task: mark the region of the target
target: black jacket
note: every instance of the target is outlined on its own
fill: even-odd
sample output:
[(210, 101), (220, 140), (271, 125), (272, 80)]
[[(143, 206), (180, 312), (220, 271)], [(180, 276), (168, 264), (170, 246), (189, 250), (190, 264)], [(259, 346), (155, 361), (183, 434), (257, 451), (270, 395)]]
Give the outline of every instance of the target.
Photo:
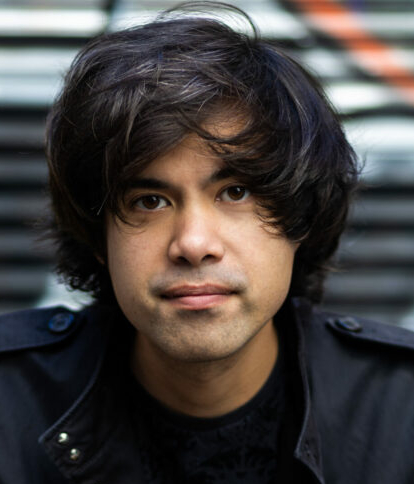
[[(136, 484), (144, 481), (139, 463), (134, 452), (134, 438), (126, 418), (119, 418), (124, 412), (125, 403), (120, 386), (122, 362), (127, 353), (124, 337), (128, 338), (130, 327), (116, 311), (104, 307), (92, 306), (76, 314), (63, 308), (26, 311), (3, 316), (0, 323), (0, 484), (60, 484), (72, 482), (87, 484)], [(333, 484), (413, 484), (414, 477), (414, 333), (391, 326), (318, 312), (304, 301), (296, 300), (286, 305), (289, 316), (290, 335), (288, 349), (293, 365), (289, 377), (295, 397), (297, 431), (291, 444), (286, 443), (283, 459), (285, 465), (283, 482)], [(116, 351), (108, 353), (107, 347), (115, 342)]]

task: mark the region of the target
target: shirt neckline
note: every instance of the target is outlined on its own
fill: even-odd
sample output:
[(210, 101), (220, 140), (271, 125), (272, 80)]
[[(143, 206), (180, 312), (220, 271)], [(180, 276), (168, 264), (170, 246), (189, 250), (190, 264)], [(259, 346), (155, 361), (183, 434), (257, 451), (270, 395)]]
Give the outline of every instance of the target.
[(282, 380), (283, 376), (284, 344), (282, 335), (283, 331), (278, 331), (278, 335), (279, 345), (277, 359), (269, 375), (264, 383), (254, 396), (241, 406), (223, 415), (215, 417), (196, 417), (177, 412), (166, 406), (153, 396), (145, 389), (130, 371), (130, 376), (133, 380), (131, 383), (131, 388), (133, 392), (133, 401), (144, 407), (152, 413), (156, 413), (158, 418), (162, 418), (165, 422), (180, 428), (195, 431), (207, 431), (216, 430), (239, 421), (267, 400), (271, 395), (275, 395), (275, 387), (277, 387), (277, 393), (283, 389)]

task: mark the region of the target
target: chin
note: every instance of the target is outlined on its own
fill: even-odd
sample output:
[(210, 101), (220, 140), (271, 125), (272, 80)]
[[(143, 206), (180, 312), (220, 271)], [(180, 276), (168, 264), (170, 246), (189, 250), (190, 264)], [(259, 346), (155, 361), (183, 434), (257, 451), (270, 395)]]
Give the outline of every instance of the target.
[(210, 363), (225, 360), (233, 355), (237, 351), (213, 351), (209, 348), (191, 348), (184, 352), (177, 353), (171, 356), (178, 361), (189, 363)]
[(158, 342), (158, 347), (163, 353), (172, 359), (178, 361), (192, 363), (213, 362), (223, 360), (230, 357), (238, 352), (248, 341), (233, 341), (229, 338), (223, 337), (225, 335), (214, 335), (211, 331), (208, 335), (203, 334), (193, 335), (190, 339), (188, 334), (181, 338), (175, 338)]

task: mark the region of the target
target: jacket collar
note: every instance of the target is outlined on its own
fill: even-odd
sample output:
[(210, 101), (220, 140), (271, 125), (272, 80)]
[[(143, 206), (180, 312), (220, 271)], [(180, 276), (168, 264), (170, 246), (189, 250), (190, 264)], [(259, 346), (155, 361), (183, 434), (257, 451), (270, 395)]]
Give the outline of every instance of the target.
[(298, 383), (300, 390), (300, 397), (303, 403), (303, 412), (301, 428), (295, 449), (294, 456), (306, 466), (315, 476), (319, 484), (324, 484), (320, 439), (314, 414), (312, 408), (312, 402), (307, 370), (306, 347), (304, 329), (304, 325), (312, 324), (313, 310), (309, 301), (301, 298), (296, 298), (291, 301), (291, 314), (293, 317), (293, 327), (296, 332), (296, 350), (295, 354), (298, 367), (300, 380)]
[(135, 438), (129, 425), (128, 404), (122, 391), (124, 379), (128, 377), (125, 373), (125, 360), (129, 354), (128, 347), (132, 328), (120, 312), (102, 308), (91, 315), (89, 324), (99, 327), (99, 337), (94, 342), (100, 349), (95, 368), (86, 387), (70, 408), (45, 432), (40, 436), (39, 441), (49, 457), (65, 477), (83, 484), (99, 482), (110, 482), (114, 484), (130, 482), (133, 475), (135, 482), (144, 482), (140, 463), (133, 451), (136, 447)]
[[(66, 478), (75, 478), (78, 482), (87, 483), (100, 481), (118, 483), (129, 482), (130, 476), (134, 475), (137, 483), (143, 480), (141, 463), (133, 451), (136, 445), (132, 431), (128, 424), (128, 405), (122, 395), (122, 378), (120, 360), (120, 346), (110, 353), (111, 327), (120, 325), (118, 313), (102, 321), (102, 311), (99, 315), (101, 328), (105, 323), (105, 330), (101, 332), (102, 337), (95, 343), (101, 345), (101, 352), (88, 384), (82, 393), (69, 409), (39, 439), (49, 457)], [(289, 315), (291, 329), (290, 334), (290, 345), (294, 354), (292, 360), (296, 365), (297, 369), (295, 385), (300, 409), (300, 430), (293, 456), (304, 465), (317, 480), (318, 484), (324, 484), (321, 459), (321, 450), (317, 427), (312, 409), (312, 403), (307, 373), (306, 352), (303, 324), (308, 324), (312, 316), (312, 307), (307, 301), (295, 299), (284, 306)], [(119, 419), (113, 417), (122, 413), (126, 418)], [(123, 321), (124, 326), (130, 325)]]

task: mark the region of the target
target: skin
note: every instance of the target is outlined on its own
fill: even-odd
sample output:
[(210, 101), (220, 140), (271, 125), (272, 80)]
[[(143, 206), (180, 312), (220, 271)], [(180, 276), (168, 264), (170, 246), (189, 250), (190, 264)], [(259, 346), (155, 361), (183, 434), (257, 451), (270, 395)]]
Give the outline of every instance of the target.
[(152, 162), (135, 180), (125, 198), (125, 210), (130, 226), (112, 215), (107, 216), (107, 263), (117, 300), (127, 318), (137, 330), (131, 364), (136, 377), (151, 394), (167, 406), (179, 412), (200, 417), (211, 417), (224, 414), (242, 405), (255, 395), (267, 379), (277, 359), (278, 341), (272, 319), (284, 302), (289, 288), (296, 245), (260, 221), (256, 199), (231, 174), (220, 172), (223, 166), (198, 137), (191, 135), (170, 152)]

